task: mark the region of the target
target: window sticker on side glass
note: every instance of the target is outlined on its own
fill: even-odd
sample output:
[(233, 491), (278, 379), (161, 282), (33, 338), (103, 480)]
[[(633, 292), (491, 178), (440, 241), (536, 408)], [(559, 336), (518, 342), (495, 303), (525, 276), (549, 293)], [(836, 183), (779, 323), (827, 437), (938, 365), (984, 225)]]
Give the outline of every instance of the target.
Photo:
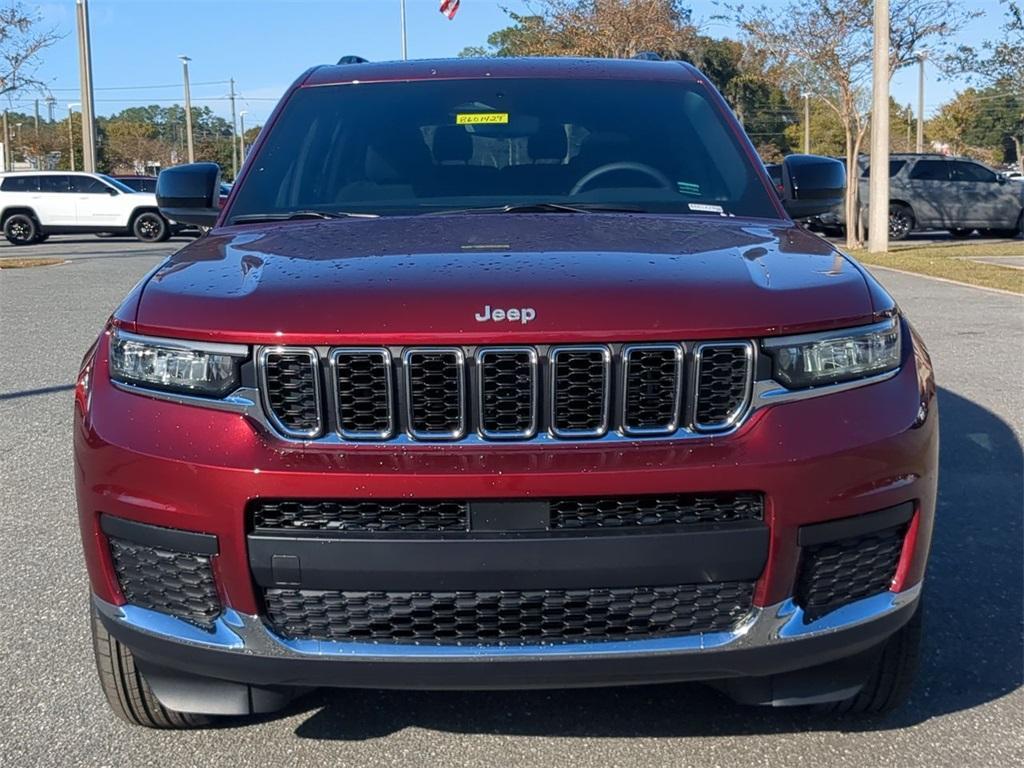
[(489, 112), (491, 113), (460, 113), (456, 115), (456, 125), (462, 125), (489, 124), (507, 124), (509, 121), (509, 113)]

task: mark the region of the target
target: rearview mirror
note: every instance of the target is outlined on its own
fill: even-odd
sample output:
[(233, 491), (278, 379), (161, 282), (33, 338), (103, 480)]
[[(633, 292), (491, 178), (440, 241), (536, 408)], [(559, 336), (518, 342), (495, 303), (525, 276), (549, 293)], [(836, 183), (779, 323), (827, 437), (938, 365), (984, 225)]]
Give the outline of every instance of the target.
[(846, 171), (842, 162), (826, 157), (811, 155), (791, 155), (784, 158), (782, 165), (782, 200), (784, 207), (792, 218), (799, 219), (826, 213), (843, 201), (846, 185)]
[(158, 207), (164, 216), (175, 221), (205, 227), (214, 226), (220, 214), (219, 201), (220, 167), (214, 163), (195, 163), (169, 168), (160, 172), (156, 187), (156, 195)]

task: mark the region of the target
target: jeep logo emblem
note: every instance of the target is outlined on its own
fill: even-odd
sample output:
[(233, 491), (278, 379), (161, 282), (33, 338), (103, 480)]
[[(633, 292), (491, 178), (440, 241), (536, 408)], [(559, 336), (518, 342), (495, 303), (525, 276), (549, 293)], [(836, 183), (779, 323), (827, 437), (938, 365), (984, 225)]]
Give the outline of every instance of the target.
[(482, 312), (474, 315), (477, 322), (486, 322), (490, 321), (497, 322), (518, 322), (525, 325), (535, 319), (536, 315), (536, 311), (531, 307), (515, 308), (501, 309), (503, 308), (493, 308), (486, 304)]

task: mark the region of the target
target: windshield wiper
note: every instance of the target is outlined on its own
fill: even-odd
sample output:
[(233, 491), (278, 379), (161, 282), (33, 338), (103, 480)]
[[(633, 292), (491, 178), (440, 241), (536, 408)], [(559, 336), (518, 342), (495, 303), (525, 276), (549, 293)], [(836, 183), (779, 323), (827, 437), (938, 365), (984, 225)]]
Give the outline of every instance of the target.
[(327, 212), (312, 210), (305, 210), (285, 213), (247, 214), (232, 217), (231, 224), (245, 223), (313, 219), (371, 218), (379, 218), (379, 214), (373, 213), (360, 213), (340, 211)]
[(430, 212), (424, 215), (440, 215), (482, 213), (579, 213), (610, 212), (641, 213), (646, 212), (642, 207), (636, 206), (590, 203), (581, 203), (572, 205), (552, 202), (534, 202), (536, 203), (510, 204), (502, 206), (480, 207), (475, 207), (460, 209), (448, 209)]

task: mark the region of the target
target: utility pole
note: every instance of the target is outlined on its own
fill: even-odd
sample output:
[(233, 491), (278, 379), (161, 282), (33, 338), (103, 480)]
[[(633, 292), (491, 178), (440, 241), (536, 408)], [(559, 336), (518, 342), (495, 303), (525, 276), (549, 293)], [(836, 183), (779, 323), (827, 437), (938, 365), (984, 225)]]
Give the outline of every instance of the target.
[(908, 103), (907, 108), (907, 115), (908, 119), (907, 124), (907, 132), (906, 143), (907, 151), (910, 152), (911, 142), (911, 134), (913, 122), (913, 112), (912, 105)]
[(804, 154), (810, 154), (810, 123), (809, 100), (811, 94), (808, 92), (803, 92), (801, 95), (804, 101), (804, 123), (803, 127), (804, 131), (803, 150)]
[(11, 155), (10, 150), (10, 141), (8, 115), (8, 111), (4, 109), (2, 121), (3, 134), (4, 154), (4, 171), (11, 171), (11, 167), (10, 159)]
[(56, 100), (52, 95), (46, 99), (48, 111), (48, 122), (53, 124), (54, 120), (54, 108)]
[(69, 162), (71, 171), (76, 171), (75, 162), (74, 142), (73, 131), (73, 108), (80, 105), (68, 103), (68, 121), (69, 143)]
[(401, 26), (401, 49), (403, 61), (408, 59), (407, 44), (406, 11), (406, 0), (400, 0)]
[(34, 123), (35, 137), (38, 143), (39, 135), (39, 122), (40, 118), (39, 107), (39, 100), (35, 98), (34, 105)]
[(83, 170), (95, 173), (95, 127), (94, 104), (92, 88), (92, 72), (89, 24), (87, 0), (76, 0), (77, 25), (79, 49), (79, 64), (82, 102), (81, 107), (83, 126), (82, 132), (83, 150)]
[(247, 113), (246, 109), (239, 112), (240, 127), (239, 142), (240, 157), (242, 162), (244, 163), (245, 157), (245, 140), (244, 117)]
[(916, 153), (921, 154), (924, 150), (924, 133), (925, 65), (925, 61), (927, 57), (927, 51), (921, 50), (916, 53), (919, 65), (918, 102), (916, 147)]
[(230, 98), (232, 122), (232, 180), (236, 179), (238, 175), (238, 155), (237, 132), (236, 107), (236, 97), (233, 77), (230, 81)]
[(178, 57), (183, 66), (184, 95), (185, 109), (185, 117), (187, 140), (187, 156), (189, 164), (195, 162), (193, 138), (189, 74), (189, 69), (188, 65), (191, 59), (188, 56), (182, 55)]
[(889, 205), (889, 85), (890, 78), (889, 59), (889, 0), (874, 0), (873, 64), (870, 171), (869, 184), (869, 238), (868, 249), (870, 253), (884, 253), (888, 251)]

